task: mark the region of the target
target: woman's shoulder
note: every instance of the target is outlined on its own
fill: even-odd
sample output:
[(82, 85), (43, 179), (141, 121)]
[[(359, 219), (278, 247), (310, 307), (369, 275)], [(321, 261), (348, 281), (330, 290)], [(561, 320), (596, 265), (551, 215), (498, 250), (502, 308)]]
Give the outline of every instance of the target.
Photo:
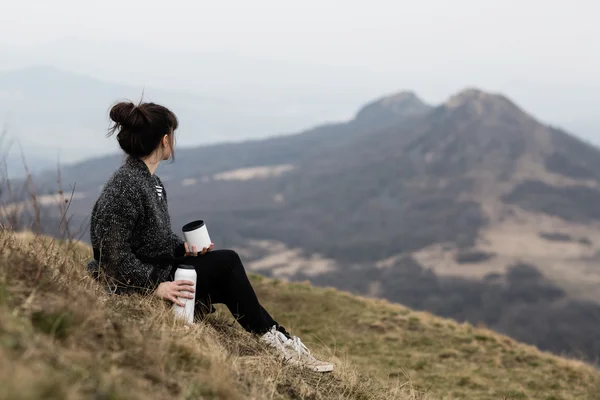
[(137, 197), (140, 192), (140, 187), (142, 186), (143, 182), (141, 178), (136, 171), (129, 168), (124, 164), (119, 167), (111, 176), (105, 184), (102, 191), (104, 196), (108, 195), (111, 196), (116, 196)]
[(116, 170), (105, 184), (105, 187), (117, 186), (121, 186), (130, 187), (139, 184), (140, 180), (136, 173), (123, 165)]

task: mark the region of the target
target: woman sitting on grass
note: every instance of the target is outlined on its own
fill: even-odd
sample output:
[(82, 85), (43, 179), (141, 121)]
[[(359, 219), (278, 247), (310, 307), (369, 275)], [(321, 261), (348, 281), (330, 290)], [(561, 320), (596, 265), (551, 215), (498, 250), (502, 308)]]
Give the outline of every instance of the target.
[(239, 323), (245, 330), (260, 336), (261, 340), (275, 349), (286, 361), (319, 372), (327, 372), (333, 370), (333, 365), (314, 358), (299, 338), (290, 336), (282, 326), (278, 324), (260, 304), (237, 253), (231, 250), (213, 250), (214, 245), (200, 250), (191, 248), (172, 231), (165, 189), (155, 172), (161, 161), (172, 158), (178, 120), (170, 110), (158, 104), (121, 102), (111, 108), (110, 117), (114, 123), (109, 132), (109, 136), (115, 133), (120, 146), (127, 155), (125, 162), (106, 183), (93, 209), (91, 219), (91, 239), (95, 257), (87, 267), (93, 275), (105, 277), (111, 292), (119, 294), (134, 293), (150, 293), (179, 305), (182, 298), (192, 298), (193, 283), (185, 280), (174, 281), (174, 272), (179, 264), (193, 265), (197, 273), (196, 296), (196, 309), (203, 313), (211, 312), (213, 304), (224, 303)]

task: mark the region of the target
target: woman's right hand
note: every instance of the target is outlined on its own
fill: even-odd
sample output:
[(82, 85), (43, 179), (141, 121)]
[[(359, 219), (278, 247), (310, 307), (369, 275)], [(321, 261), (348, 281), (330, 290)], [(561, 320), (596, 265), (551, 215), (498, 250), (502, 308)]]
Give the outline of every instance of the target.
[(184, 280), (179, 280), (175, 281), (170, 281), (161, 283), (157, 288), (154, 293), (154, 294), (160, 298), (168, 300), (174, 303), (179, 306), (184, 307), (185, 305), (177, 299), (180, 298), (193, 299), (195, 290), (193, 288), (194, 284), (192, 281)]

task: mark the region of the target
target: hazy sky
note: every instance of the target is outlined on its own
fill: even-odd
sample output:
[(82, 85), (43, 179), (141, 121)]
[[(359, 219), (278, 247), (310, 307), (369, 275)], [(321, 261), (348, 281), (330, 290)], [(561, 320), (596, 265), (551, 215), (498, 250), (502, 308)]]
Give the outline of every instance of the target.
[(426, 101), (437, 103), (464, 87), (476, 86), (485, 90), (502, 92), (544, 121), (565, 126), (581, 136), (600, 144), (600, 22), (600, 3), (596, 0), (466, 0), (356, 1), (306, 0), (298, 2), (268, 0), (172, 1), (105, 0), (97, 2), (63, 0), (43, 1), (22, 0), (14, 1), (0, 0), (0, 55), (0, 70), (35, 64), (47, 64), (101, 78), (126, 83), (153, 85), (197, 92), (269, 100), (283, 99), (299, 107), (316, 99), (332, 105), (306, 123), (312, 124), (323, 118), (334, 119), (347, 117), (362, 103), (383, 94), (405, 89), (415, 90)]

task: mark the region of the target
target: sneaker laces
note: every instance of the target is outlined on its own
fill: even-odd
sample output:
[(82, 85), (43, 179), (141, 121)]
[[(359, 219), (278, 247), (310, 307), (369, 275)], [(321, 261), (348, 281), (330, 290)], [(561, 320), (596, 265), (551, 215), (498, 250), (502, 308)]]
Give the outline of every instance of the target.
[(276, 326), (273, 326), (268, 332), (263, 335), (263, 338), (268, 341), (271, 342), (270, 338), (271, 339), (277, 342), (281, 345), (286, 345), (289, 339), (285, 336), (282, 332), (278, 331)]
[(310, 359), (314, 359), (309, 350), (300, 339), (300, 338), (295, 336), (290, 339), (288, 339), (287, 345), (297, 352), (298, 356), (305, 355), (309, 357)]
[(278, 341), (282, 342), (280, 343), (286, 344), (289, 340), (282, 332), (276, 331), (274, 333)]

